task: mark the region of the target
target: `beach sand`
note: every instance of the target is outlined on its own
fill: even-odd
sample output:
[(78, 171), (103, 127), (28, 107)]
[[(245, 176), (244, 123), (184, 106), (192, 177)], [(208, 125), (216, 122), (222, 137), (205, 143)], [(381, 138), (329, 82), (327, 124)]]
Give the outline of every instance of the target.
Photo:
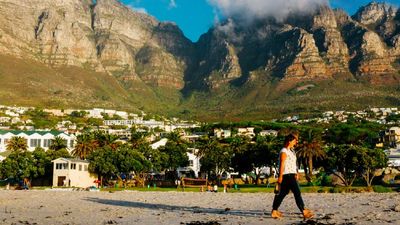
[(31, 190), (27, 191), (4, 190), (0, 192), (0, 224), (136, 224), (262, 224), (400, 224), (400, 193), (388, 193), (382, 194), (374, 193), (340, 194), (304, 193), (303, 198), (307, 207), (315, 212), (316, 218), (311, 221), (304, 222), (296, 206), (292, 194), (286, 197), (280, 208), (284, 215), (284, 219), (276, 220), (271, 218), (270, 213), (274, 194), (268, 193), (235, 193), (149, 192), (127, 191), (114, 192), (58, 191), (49, 190), (45, 191)]

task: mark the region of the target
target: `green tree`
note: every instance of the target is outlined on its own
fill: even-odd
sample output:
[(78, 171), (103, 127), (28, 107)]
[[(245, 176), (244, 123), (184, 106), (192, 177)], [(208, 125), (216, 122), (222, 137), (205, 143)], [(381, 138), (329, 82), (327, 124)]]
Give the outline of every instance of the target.
[[(280, 148), (282, 145), (277, 137), (269, 135), (270, 136), (261, 137), (257, 137), (253, 148), (254, 150), (254, 158), (253, 163), (254, 163), (256, 178), (256, 182), (258, 183), (261, 171), (260, 168), (265, 167), (267, 167), (272, 168), (278, 158)], [(257, 168), (259, 172), (257, 172)]]
[(366, 183), (368, 187), (371, 187), (374, 178), (375, 178), (377, 170), (380, 169), (387, 167), (388, 158), (382, 149), (376, 149), (362, 148), (362, 155), (361, 170), (360, 172)]
[(180, 144), (173, 141), (167, 141), (166, 145), (159, 148), (159, 151), (166, 156), (162, 167), (165, 168), (169, 169), (171, 171), (176, 171), (178, 167), (184, 167), (188, 165), (189, 163), (189, 159), (187, 153), (187, 146), (184, 144)]
[(73, 151), (72, 150), (72, 155), (76, 157), (78, 157), (83, 160), (86, 159), (89, 154), (93, 152), (98, 148), (98, 144), (97, 140), (94, 139), (93, 134), (89, 133), (83, 133), (85, 134), (78, 135), (77, 138), (77, 142)]
[(89, 154), (87, 158), (90, 162), (89, 167), (89, 171), (96, 173), (99, 176), (100, 180), (100, 185), (103, 186), (103, 181), (104, 179), (109, 180), (112, 175), (117, 174), (118, 174), (116, 155), (115, 151), (109, 147), (103, 147), (105, 148), (100, 148), (95, 151), (93, 151)]
[(33, 174), (33, 177), (43, 177), (47, 179), (52, 179), (53, 169), (51, 161), (52, 160), (43, 148), (37, 147), (32, 153), (32, 155), (34, 159), (34, 164), (36, 168), (36, 172), (37, 173)]
[(372, 123), (367, 121), (362, 121), (357, 123), (344, 123), (346, 124), (341, 123), (335, 124), (327, 130), (325, 137), (326, 143), (341, 144), (349, 144), (367, 146), (371, 148), (375, 146), (375, 145), (379, 139), (379, 132), (385, 128), (381, 125), (376, 123)]
[[(255, 167), (254, 163), (255, 155), (255, 148), (253, 148), (253, 144), (250, 144), (250, 139), (246, 137), (240, 136), (234, 136), (234, 137), (226, 139), (226, 141), (228, 145), (232, 152), (232, 156), (230, 160), (230, 165), (233, 169), (241, 174), (247, 173), (253, 171), (254, 167)], [(216, 145), (218, 144), (214, 142), (215, 143), (211, 143), (209, 144)]]
[(233, 153), (232, 149), (228, 144), (223, 145), (214, 139), (210, 139), (206, 138), (206, 139), (201, 140), (198, 153), (197, 152), (198, 157), (201, 157), (200, 161), (201, 165), (201, 170), (209, 173), (213, 173), (216, 175), (222, 175), (222, 173), (229, 170)]
[[(2, 178), (14, 178), (20, 180), (24, 178), (32, 178), (44, 175), (44, 168), (42, 163), (43, 161), (41, 155), (33, 156), (32, 152), (26, 151), (14, 151), (4, 160), (1, 163), (0, 169)], [(39, 158), (39, 164), (37, 164), (37, 160), (35, 157)]]
[(363, 160), (362, 157), (362, 153), (359, 146), (343, 144), (344, 145), (333, 145), (328, 147), (327, 154), (327, 158), (326, 171), (330, 171), (336, 176), (343, 182), (345, 186), (351, 186), (356, 178), (361, 166)]
[(47, 156), (52, 160), (59, 158), (71, 158), (71, 155), (67, 149), (63, 148), (62, 149), (56, 150), (48, 149), (46, 152)]
[(148, 145), (150, 143), (147, 141), (147, 137), (150, 136), (151, 133), (147, 132), (140, 132), (135, 129), (137, 128), (132, 128), (131, 131), (131, 137), (130, 142), (133, 148), (138, 149), (142, 146), (144, 145)]
[(308, 182), (312, 182), (311, 181), (313, 174), (312, 175), (313, 167), (313, 161), (318, 160), (323, 160), (326, 156), (326, 154), (322, 147), (323, 147), (323, 144), (321, 139), (321, 135), (317, 133), (314, 130), (310, 129), (300, 138), (300, 144), (299, 144), (297, 149), (298, 149), (297, 153), (296, 153), (300, 160), (304, 161), (306, 166), (309, 170), (306, 170), (306, 178)]
[(51, 140), (51, 145), (50, 143), (49, 149), (57, 151), (61, 149), (63, 149), (67, 148), (66, 140), (61, 137), (57, 136), (55, 138)]
[(169, 157), (166, 152), (162, 152), (158, 149), (154, 149), (147, 145), (143, 145), (138, 149), (144, 156), (144, 157), (150, 161), (152, 168), (151, 166), (151, 171), (156, 172), (161, 172), (165, 170), (170, 168), (170, 165), (167, 165), (166, 161), (167, 162), (169, 158)]
[(136, 181), (143, 186), (144, 186), (145, 180), (145, 174), (150, 171), (152, 167), (151, 162), (147, 159), (145, 157), (141, 152), (135, 149), (134, 149), (127, 145), (126, 145), (119, 147), (116, 153), (116, 161), (117, 167), (119, 172), (127, 174), (131, 172), (134, 172), (136, 176)]
[(36, 109), (30, 110), (25, 113), (27, 117), (28, 117), (32, 120), (35, 127), (36, 128), (44, 129), (45, 128), (49, 128), (51, 129), (55, 127), (59, 120), (57, 117), (51, 115), (43, 110), (44, 109), (34, 108)]
[(93, 133), (94, 137), (94, 138), (97, 142), (98, 147), (103, 147), (108, 146), (112, 148), (113, 150), (117, 149), (120, 143), (118, 141), (117, 143), (118, 137), (118, 136), (111, 134), (109, 134), (103, 131), (97, 131)]
[(28, 149), (27, 140), (25, 138), (17, 136), (13, 136), (8, 142), (6, 148), (9, 151), (26, 151)]

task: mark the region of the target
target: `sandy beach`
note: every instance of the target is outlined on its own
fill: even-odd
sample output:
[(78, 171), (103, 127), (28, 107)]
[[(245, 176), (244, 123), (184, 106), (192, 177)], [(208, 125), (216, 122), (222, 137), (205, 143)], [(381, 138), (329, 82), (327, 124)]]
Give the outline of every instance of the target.
[(49, 190), (45, 191), (30, 190), (26, 191), (11, 191), (1, 190), (0, 195), (0, 224), (179, 224), (294, 224), (400, 224), (400, 193), (385, 194), (371, 193), (347, 194), (324, 194), (316, 193), (303, 195), (307, 207), (315, 210), (316, 216), (312, 221), (304, 222), (295, 205), (292, 195), (288, 196), (284, 201), (280, 209), (284, 214), (284, 218), (279, 220), (272, 219), (269, 215), (274, 195), (267, 193), (218, 193), (164, 192), (148, 192), (128, 191), (114, 192), (58, 191)]

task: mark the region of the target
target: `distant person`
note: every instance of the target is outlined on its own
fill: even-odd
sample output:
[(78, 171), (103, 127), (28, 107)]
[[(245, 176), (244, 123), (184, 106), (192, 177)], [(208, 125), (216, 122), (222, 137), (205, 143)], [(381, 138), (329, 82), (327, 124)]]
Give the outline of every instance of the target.
[(218, 192), (218, 185), (215, 183), (213, 187), (213, 191), (216, 192)]
[(25, 190), (29, 190), (30, 183), (28, 178), (25, 177), (23, 180), (23, 189)]
[(273, 203), (273, 209), (271, 213), (271, 217), (277, 219), (283, 217), (282, 213), (278, 211), (278, 209), (284, 199), (291, 189), (292, 193), (293, 192), (297, 206), (305, 219), (312, 218), (313, 216), (311, 210), (305, 208), (298, 183), (297, 181), (298, 179), (297, 161), (296, 154), (293, 149), (298, 142), (298, 137), (293, 134), (289, 134), (289, 135), (285, 137), (284, 146), (280, 152), (279, 156), (278, 185), (278, 193), (275, 195)]
[(207, 192), (213, 192), (214, 191), (213, 188), (210, 183), (208, 183), (207, 188)]

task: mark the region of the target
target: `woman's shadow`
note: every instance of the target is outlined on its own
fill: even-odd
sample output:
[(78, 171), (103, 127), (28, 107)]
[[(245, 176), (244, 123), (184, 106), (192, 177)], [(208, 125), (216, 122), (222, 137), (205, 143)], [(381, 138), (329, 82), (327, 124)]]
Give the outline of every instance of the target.
[(270, 217), (268, 212), (268, 214), (261, 210), (236, 210), (229, 208), (219, 209), (221, 208), (207, 208), (196, 206), (178, 206), (174, 205), (160, 204), (140, 202), (120, 200), (107, 199), (103, 199), (90, 197), (91, 198), (85, 198), (85, 200), (97, 203), (108, 205), (128, 207), (137, 208), (157, 210), (170, 211), (174, 211), (194, 213), (211, 214), (220, 214), (241, 216), (252, 217)]

